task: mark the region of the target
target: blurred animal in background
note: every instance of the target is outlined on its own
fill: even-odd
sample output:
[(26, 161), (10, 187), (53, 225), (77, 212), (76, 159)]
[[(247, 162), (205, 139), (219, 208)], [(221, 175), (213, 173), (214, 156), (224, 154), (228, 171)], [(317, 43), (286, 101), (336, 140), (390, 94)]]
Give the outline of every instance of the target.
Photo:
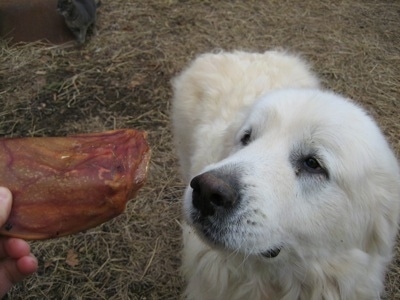
[(89, 28), (93, 32), (96, 21), (96, 10), (101, 4), (101, 0), (58, 0), (57, 7), (57, 11), (63, 16), (68, 27), (72, 32), (76, 38), (78, 43), (81, 44), (85, 43), (87, 33)]

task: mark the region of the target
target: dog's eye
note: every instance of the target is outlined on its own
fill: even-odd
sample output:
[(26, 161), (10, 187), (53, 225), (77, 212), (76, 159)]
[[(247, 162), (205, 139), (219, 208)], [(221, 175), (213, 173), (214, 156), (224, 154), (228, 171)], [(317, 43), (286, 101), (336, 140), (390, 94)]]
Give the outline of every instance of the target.
[(250, 143), (251, 135), (252, 132), (250, 128), (249, 130), (246, 130), (241, 138), (240, 143), (244, 146), (248, 145)]
[(323, 171), (323, 169), (317, 159), (313, 157), (307, 157), (304, 161), (304, 165), (307, 171), (314, 173), (319, 173)]

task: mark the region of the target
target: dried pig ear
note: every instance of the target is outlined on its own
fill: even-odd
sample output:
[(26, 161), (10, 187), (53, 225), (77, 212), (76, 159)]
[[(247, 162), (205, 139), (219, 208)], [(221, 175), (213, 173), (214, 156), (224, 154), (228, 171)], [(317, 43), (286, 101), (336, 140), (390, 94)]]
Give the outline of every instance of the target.
[(147, 140), (146, 132), (130, 129), (122, 129), (98, 133), (86, 134), (64, 137), (48, 137), (6, 138), (0, 139), (0, 185), (9, 188), (13, 195), (13, 203), (10, 215), (6, 223), (0, 229), (0, 235), (16, 237), (27, 239), (42, 239), (53, 238), (76, 233), (99, 225), (121, 214), (125, 209), (127, 201), (132, 199), (145, 182), (151, 153)]

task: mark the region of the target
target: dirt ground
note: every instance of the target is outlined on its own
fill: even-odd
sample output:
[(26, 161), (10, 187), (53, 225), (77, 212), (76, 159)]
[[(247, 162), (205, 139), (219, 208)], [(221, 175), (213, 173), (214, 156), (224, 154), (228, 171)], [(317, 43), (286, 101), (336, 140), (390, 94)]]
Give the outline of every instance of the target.
[[(0, 43), (0, 136), (63, 136), (67, 134), (100, 131), (117, 128), (136, 128), (148, 131), (153, 154), (147, 184), (129, 204), (123, 215), (90, 231), (69, 237), (32, 243), (33, 252), (39, 258), (39, 272), (17, 286), (7, 295), (9, 299), (178, 299), (183, 285), (179, 274), (180, 256), (180, 200), (183, 189), (171, 140), (169, 117), (171, 94), (170, 79), (198, 54), (219, 49), (234, 50), (263, 51), (274, 48), (282, 48), (299, 53), (308, 60), (322, 79), (324, 86), (354, 99), (366, 108), (377, 120), (398, 155), (400, 151), (400, 2), (396, 0), (319, 0), (290, 1), (272, 0), (265, 1), (159, 0), (103, 0), (99, 11), (97, 33), (82, 47), (58, 47), (39, 43), (10, 46), (4, 41)], [(387, 277), (385, 299), (400, 299), (400, 249), (398, 245), (396, 255)]]

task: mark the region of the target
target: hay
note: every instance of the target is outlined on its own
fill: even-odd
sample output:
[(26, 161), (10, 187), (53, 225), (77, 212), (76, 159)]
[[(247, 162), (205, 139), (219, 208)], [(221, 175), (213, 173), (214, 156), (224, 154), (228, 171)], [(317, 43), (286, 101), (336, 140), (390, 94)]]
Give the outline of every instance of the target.
[[(183, 190), (171, 141), (169, 118), (171, 92), (170, 79), (198, 53), (220, 49), (237, 49), (257, 51), (278, 47), (301, 53), (321, 76), (325, 86), (355, 99), (375, 117), (398, 154), (400, 154), (400, 108), (398, 103), (400, 87), (400, 54), (399, 18), (400, 4), (395, 1), (354, 0), (334, 1), (230, 1), (160, 0), (138, 1), (104, 1), (100, 9), (97, 34), (82, 48), (53, 46), (37, 43), (9, 47), (6, 42), (0, 43), (0, 136), (48, 136), (129, 127), (148, 130), (153, 153), (148, 182), (136, 199), (129, 203), (125, 214), (93, 230), (70, 237), (32, 244), (33, 251), (39, 259), (40, 267), (39, 272), (14, 288), (9, 294), (8, 299), (178, 299), (183, 282), (179, 275), (180, 221), (180, 198)], [(400, 250), (397, 246), (397, 254), (387, 277), (387, 299), (400, 298)]]

